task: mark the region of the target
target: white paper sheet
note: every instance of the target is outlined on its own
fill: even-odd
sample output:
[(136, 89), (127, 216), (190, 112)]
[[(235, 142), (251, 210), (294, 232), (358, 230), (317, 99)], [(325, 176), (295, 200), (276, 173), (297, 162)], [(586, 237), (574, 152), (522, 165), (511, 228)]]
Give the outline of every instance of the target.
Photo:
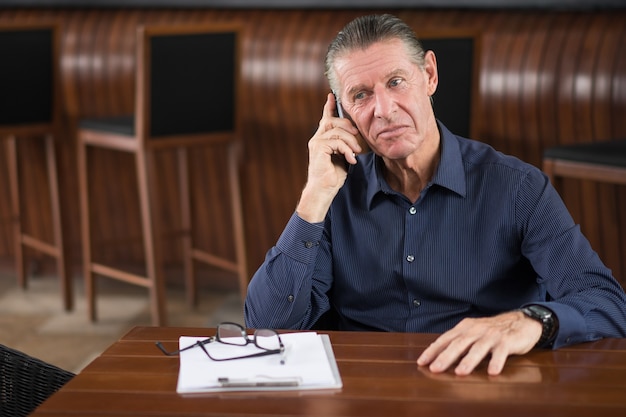
[[(281, 354), (271, 355), (254, 358), (239, 359), (224, 361), (213, 361), (198, 347), (182, 352), (180, 356), (180, 368), (177, 389), (177, 393), (186, 393), (222, 391), (259, 390), (290, 390), (340, 388), (342, 385), (328, 336), (310, 332), (280, 334), (286, 349), (285, 364), (281, 364)], [(213, 357), (228, 357), (241, 356), (261, 351), (252, 344), (245, 346), (234, 346), (215, 342), (204, 345)], [(181, 349), (207, 338), (182, 336), (178, 342)], [(227, 377), (229, 381), (241, 382), (245, 386), (225, 387), (219, 380)], [(284, 386), (284, 381), (298, 381), (297, 386)], [(249, 386), (256, 383), (263, 383), (258, 386)]]

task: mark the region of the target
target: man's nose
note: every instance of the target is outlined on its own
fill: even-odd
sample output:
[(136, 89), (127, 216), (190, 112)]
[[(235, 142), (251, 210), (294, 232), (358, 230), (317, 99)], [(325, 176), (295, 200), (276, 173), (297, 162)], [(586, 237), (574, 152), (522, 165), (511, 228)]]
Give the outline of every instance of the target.
[(374, 103), (375, 103), (374, 116), (378, 118), (388, 118), (395, 110), (395, 102), (391, 96), (387, 92), (383, 91), (375, 92)]

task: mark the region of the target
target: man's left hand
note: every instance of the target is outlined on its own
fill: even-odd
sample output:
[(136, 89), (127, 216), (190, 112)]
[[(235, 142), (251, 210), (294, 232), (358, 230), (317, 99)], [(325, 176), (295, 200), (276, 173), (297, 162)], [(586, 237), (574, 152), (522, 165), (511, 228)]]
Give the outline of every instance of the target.
[(533, 348), (541, 336), (542, 326), (539, 322), (528, 317), (519, 311), (514, 311), (487, 318), (467, 318), (463, 320), (453, 328), (440, 336), (423, 352), (417, 360), (417, 364), (421, 366), (428, 366), (430, 371), (436, 373), (444, 372), (454, 364), (458, 362), (454, 370), (456, 375), (469, 375), (482, 360), (491, 355), (488, 367), (488, 372), (491, 376), (500, 374), (509, 355), (516, 355), (525, 354)]

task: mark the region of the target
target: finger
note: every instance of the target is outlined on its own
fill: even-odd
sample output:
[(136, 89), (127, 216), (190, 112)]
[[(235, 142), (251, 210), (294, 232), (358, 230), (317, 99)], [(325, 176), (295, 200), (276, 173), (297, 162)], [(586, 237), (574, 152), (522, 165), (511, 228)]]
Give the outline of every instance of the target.
[(316, 134), (322, 134), (333, 129), (332, 119), (334, 116), (334, 97), (330, 92), (327, 96), (326, 102), (323, 107), (322, 115), (319, 122)]
[(463, 338), (455, 339), (446, 345), (443, 349), (439, 348), (435, 351), (430, 358), (429, 367), (430, 371), (436, 373), (444, 372), (456, 363), (462, 357), (463, 357), (471, 345), (471, 343)]
[[(337, 143), (337, 147), (335, 148), (333, 153), (338, 155), (342, 155), (347, 161), (353, 164), (357, 163), (356, 158), (356, 153), (354, 148), (353, 148), (355, 144), (352, 140), (349, 142), (339, 139)], [(356, 149), (357, 151), (360, 149)]]
[(469, 375), (482, 361), (485, 358), (489, 355), (492, 346), (484, 342), (478, 341), (471, 346), (465, 355), (456, 367), (455, 370), (455, 374), (460, 375)]
[(449, 332), (441, 335), (432, 343), (425, 349), (417, 360), (417, 365), (423, 366), (430, 365), (437, 357), (448, 345), (452, 339), (449, 335)]
[(508, 353), (502, 349), (496, 349), (492, 352), (492, 356), (487, 369), (488, 374), (493, 376), (498, 375), (501, 373), (508, 357)]
[(435, 359), (439, 352), (439, 351), (433, 343), (426, 348), (418, 358), (416, 363), (420, 366), (426, 366), (432, 363), (434, 359)]
[(323, 111), (323, 117), (326, 118), (334, 117), (336, 113), (335, 114), (336, 109), (336, 105), (334, 97), (332, 93), (328, 93), (327, 95), (327, 99), (324, 106)]
[(471, 345), (462, 340), (455, 340), (433, 360), (429, 367), (432, 372), (437, 373), (444, 372), (450, 368), (459, 361), (459, 359), (465, 356)]
[(353, 165), (357, 163), (356, 154), (353, 153), (349, 155), (344, 155), (339, 153), (335, 153), (331, 155), (331, 161), (336, 165), (342, 166), (343, 168), (347, 170), (349, 165)]
[(327, 153), (334, 154), (340, 154), (344, 156), (346, 160), (352, 164), (357, 163), (356, 156), (362, 149), (358, 142), (357, 138), (350, 132), (347, 132), (343, 129), (337, 128), (327, 132), (327, 138), (325, 145), (326, 145)]
[(337, 114), (337, 105), (333, 94), (329, 93), (323, 109), (322, 119), (320, 121), (318, 131), (329, 131), (335, 128), (340, 128), (356, 136), (360, 134), (360, 132), (349, 118), (343, 117), (339, 117)]

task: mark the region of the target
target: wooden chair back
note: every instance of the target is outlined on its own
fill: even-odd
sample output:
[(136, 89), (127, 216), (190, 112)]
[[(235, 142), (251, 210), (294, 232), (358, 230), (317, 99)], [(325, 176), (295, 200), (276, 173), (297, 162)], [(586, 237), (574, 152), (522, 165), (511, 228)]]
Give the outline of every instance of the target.
[(58, 26), (53, 23), (1, 23), (0, 28), (0, 56), (2, 60), (0, 67), (0, 136), (11, 135), (20, 136), (26, 134), (45, 134), (57, 131), (60, 120), (60, 100), (59, 33)]
[(155, 147), (190, 146), (208, 141), (229, 141), (240, 134), (240, 124), (238, 118), (240, 66), (240, 27), (232, 24), (152, 26), (139, 27), (137, 33), (137, 63), (135, 127), (136, 136), (147, 146)]

